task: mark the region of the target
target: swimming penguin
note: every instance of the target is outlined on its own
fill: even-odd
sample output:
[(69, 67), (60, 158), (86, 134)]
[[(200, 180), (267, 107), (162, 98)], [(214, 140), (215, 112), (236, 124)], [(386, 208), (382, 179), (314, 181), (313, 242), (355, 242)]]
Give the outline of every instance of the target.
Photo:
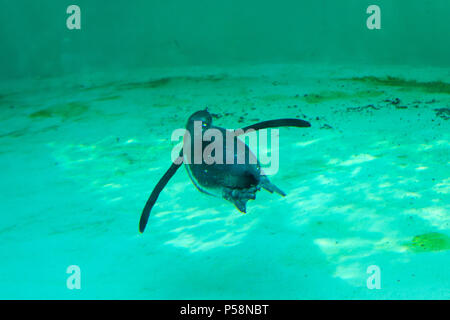
[[(212, 125), (212, 115), (205, 109), (196, 112), (189, 117), (186, 126), (186, 133), (183, 140), (183, 147), (178, 157), (157, 184), (150, 196), (142, 212), (139, 225), (140, 233), (144, 231), (152, 208), (162, 190), (184, 161), (190, 179), (200, 192), (223, 198), (234, 204), (239, 211), (245, 213), (247, 200), (256, 199), (256, 192), (262, 188), (272, 193), (275, 192), (283, 196), (287, 195), (272, 183), (263, 173), (259, 162), (248, 146), (236, 137), (251, 130), (279, 127), (310, 127), (310, 122), (298, 119), (279, 119), (260, 122), (234, 131)], [(212, 142), (205, 144), (205, 140)]]

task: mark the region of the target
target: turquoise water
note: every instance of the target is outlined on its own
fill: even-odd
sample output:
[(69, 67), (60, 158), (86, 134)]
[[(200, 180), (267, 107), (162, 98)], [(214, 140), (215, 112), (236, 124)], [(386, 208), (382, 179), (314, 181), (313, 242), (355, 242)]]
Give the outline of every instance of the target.
[[(294, 1), (229, 1), (225, 3), (166, 1), (114, 1), (78, 1), (82, 17), (80, 30), (66, 29), (66, 3), (50, 1), (2, 4), (1, 17), (0, 130), (0, 299), (450, 299), (449, 153), (450, 84), (449, 5), (447, 1), (376, 1), (381, 9), (381, 30), (367, 30), (367, 1)], [(171, 165), (172, 131), (185, 126), (188, 116), (205, 106), (215, 115), (214, 124), (231, 129), (274, 118), (295, 118), (309, 120), (311, 128), (279, 128), (279, 169), (269, 179), (288, 194), (284, 197), (261, 190), (247, 205), (247, 214), (240, 213), (230, 202), (199, 193), (182, 167), (162, 191), (143, 234), (138, 233), (139, 216), (154, 186)], [(69, 289), (67, 268), (73, 265), (79, 266), (81, 289)], [(374, 265), (379, 289), (369, 287)]]

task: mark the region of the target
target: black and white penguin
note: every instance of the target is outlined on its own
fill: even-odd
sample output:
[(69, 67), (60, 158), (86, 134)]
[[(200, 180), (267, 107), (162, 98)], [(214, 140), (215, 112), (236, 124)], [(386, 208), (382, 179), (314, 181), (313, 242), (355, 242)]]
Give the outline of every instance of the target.
[[(186, 132), (183, 142), (183, 148), (180, 152), (179, 157), (159, 181), (149, 198), (142, 212), (139, 227), (140, 233), (144, 231), (152, 208), (162, 190), (184, 161), (190, 179), (200, 192), (223, 198), (233, 203), (239, 211), (246, 213), (246, 201), (256, 199), (256, 192), (262, 188), (272, 193), (275, 192), (283, 196), (287, 195), (271, 182), (263, 173), (259, 162), (256, 157), (246, 144), (236, 137), (240, 134), (251, 130), (279, 127), (310, 127), (310, 122), (298, 119), (279, 119), (260, 122), (243, 128), (237, 131), (228, 130), (213, 125), (212, 116), (206, 109), (195, 112), (189, 118), (186, 125)], [(217, 137), (223, 140), (216, 143)], [(211, 141), (205, 144), (205, 140)]]

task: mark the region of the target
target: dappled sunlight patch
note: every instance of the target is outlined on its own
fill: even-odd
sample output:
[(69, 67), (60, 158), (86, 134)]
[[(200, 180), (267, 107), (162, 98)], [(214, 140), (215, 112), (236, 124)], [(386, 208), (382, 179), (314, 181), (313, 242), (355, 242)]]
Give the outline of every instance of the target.
[(225, 234), (223, 236), (219, 238), (215, 238), (209, 241), (203, 241), (199, 243), (198, 243), (190, 250), (193, 252), (201, 251), (205, 251), (225, 246), (234, 246), (240, 243), (240, 242), (244, 235), (242, 234), (233, 236), (229, 234), (223, 233), (221, 234)]
[(355, 207), (345, 216), (346, 222), (348, 225), (347, 230), (354, 232), (368, 232), (373, 234), (379, 236), (380, 233), (387, 237), (388, 236), (396, 237), (396, 230), (392, 231), (390, 224), (395, 221), (395, 217), (383, 215), (377, 208), (371, 207)]
[(379, 140), (375, 142), (374, 141), (373, 146), (387, 147), (390, 147), (392, 143), (391, 141), (387, 140)]
[(338, 183), (337, 179), (331, 178), (329, 178), (323, 175), (319, 175), (313, 180), (316, 180), (319, 184), (326, 185), (338, 185), (341, 183)]
[(109, 183), (102, 186), (105, 188), (114, 188), (112, 189), (122, 188), (122, 185), (113, 183)]
[(358, 155), (353, 155), (347, 160), (342, 160), (338, 158), (333, 158), (328, 161), (328, 165), (345, 166), (350, 166), (362, 163), (371, 161), (377, 158), (373, 156), (368, 154), (360, 154)]
[(327, 255), (339, 255), (339, 257), (333, 257), (338, 258), (337, 262), (346, 260), (356, 255), (360, 256), (361, 252), (367, 251), (367, 248), (373, 248), (374, 242), (370, 240), (359, 238), (335, 239), (331, 239), (324, 238), (320, 239), (315, 239), (314, 243), (319, 246), (322, 251)]
[(440, 145), (446, 146), (450, 146), (450, 142), (447, 140), (438, 140), (434, 142), (436, 143), (435, 144), (438, 146), (442, 146)]
[(434, 147), (433, 144), (419, 144), (417, 148), (418, 151), (426, 151), (432, 149)]
[(192, 234), (181, 234), (176, 238), (172, 240), (166, 242), (165, 244), (172, 245), (176, 247), (180, 247), (188, 250), (193, 253), (201, 251), (206, 251), (221, 247), (238, 245), (243, 236), (242, 234), (235, 236), (231, 236), (230, 234), (220, 233), (223, 235), (216, 238), (212, 238), (211, 240), (203, 240), (195, 238)]
[(450, 221), (450, 215), (447, 209), (442, 207), (431, 206), (433, 207), (427, 207), (410, 209), (404, 211), (404, 214), (415, 215), (425, 220), (433, 226), (439, 229), (448, 229)]
[(354, 177), (358, 175), (361, 171), (361, 167), (359, 167), (355, 168), (351, 173), (351, 176)]
[(340, 165), (345, 166), (350, 166), (356, 164), (362, 163), (374, 160), (375, 158), (374, 156), (367, 154), (362, 154), (358, 155), (352, 155), (350, 159), (342, 162), (341, 161)]
[(177, 247), (181, 247), (188, 248), (192, 247), (193, 245), (196, 241), (193, 235), (188, 233), (181, 233), (175, 238), (164, 243), (173, 245)]
[(335, 197), (335, 194), (329, 193), (317, 193), (310, 196), (302, 199), (298, 199), (294, 205), (294, 207), (299, 208), (303, 210), (316, 210), (322, 208), (327, 208), (327, 204), (332, 201)]
[(406, 177), (402, 176), (398, 176), (396, 182), (399, 184), (416, 184), (420, 181), (417, 177), (413, 176)]
[[(174, 215), (175, 212), (172, 210), (153, 210), (156, 212), (152, 212), (152, 216), (159, 218), (157, 219), (164, 218), (166, 217), (164, 216), (170, 216)], [(196, 211), (198, 209), (195, 207), (189, 207), (184, 209), (184, 214), (186, 214), (190, 212)]]
[(361, 267), (359, 262), (355, 262), (355, 260), (359, 260), (374, 254), (374, 242), (369, 240), (359, 238), (339, 239), (327, 239), (323, 238), (321, 239), (316, 239), (314, 242), (327, 257), (328, 262), (335, 266), (335, 270), (333, 276), (349, 282), (353, 285), (355, 285), (360, 282), (358, 280), (366, 276), (365, 270)]
[(187, 225), (178, 227), (172, 230), (171, 231), (171, 232), (178, 233), (189, 229), (193, 229), (204, 224), (212, 223), (225, 220), (222, 218), (212, 218), (210, 219), (203, 219), (196, 224)]
[(198, 210), (198, 207), (197, 210), (193, 210), (191, 211), (192, 213), (184, 216), (184, 219), (190, 220), (199, 217), (204, 217), (208, 215), (215, 215), (220, 213), (215, 209), (210, 209)]
[(192, 184), (188, 177), (185, 178), (187, 179), (183, 182), (171, 183), (171, 185), (170, 187), (172, 191), (171, 192), (179, 193), (183, 192), (188, 189), (188, 188), (193, 187), (192, 190), (193, 189), (196, 187), (192, 186)]
[[(52, 153), (58, 163), (58, 167), (68, 171), (70, 176), (80, 182), (84, 188), (93, 189), (98, 192), (110, 192), (110, 190), (117, 190), (129, 185), (130, 179), (134, 181), (151, 181), (150, 176), (145, 179), (136, 179), (136, 174), (140, 171), (152, 172), (157, 173), (167, 169), (166, 166), (151, 165), (151, 169), (147, 168), (147, 163), (158, 158), (162, 149), (166, 150), (168, 146), (163, 146), (156, 144), (142, 144), (138, 139), (132, 138), (120, 141), (114, 137), (108, 137), (91, 144), (86, 143), (72, 144), (57, 143), (53, 142), (46, 145), (52, 149)], [(185, 190), (186, 184), (182, 185), (177, 185), (171, 190), (175, 193)], [(154, 184), (158, 181), (159, 177), (156, 177)]]
[(311, 187), (307, 186), (302, 186), (297, 188), (289, 190), (289, 191), (284, 199), (287, 203), (290, 203), (297, 202), (299, 198), (302, 198), (302, 194), (309, 191)]
[(342, 189), (345, 191), (345, 192), (350, 194), (353, 193), (358, 193), (362, 191), (365, 191), (371, 188), (371, 183), (361, 182), (360, 183), (356, 183)]
[(312, 140), (300, 142), (295, 143), (294, 146), (301, 147), (306, 147), (310, 145), (314, 144), (321, 141), (323, 139), (314, 139)]
[(337, 277), (350, 283), (354, 286), (359, 287), (367, 285), (365, 279), (367, 278), (366, 271), (360, 263), (353, 263), (349, 264), (345, 264), (337, 266), (336, 270), (332, 276)]
[[(184, 201), (174, 209), (168, 211), (156, 212), (152, 217), (159, 230), (166, 230), (160, 236), (167, 239), (164, 244), (185, 249), (191, 252), (205, 251), (226, 246), (230, 246), (237, 245), (259, 221), (259, 217), (256, 214), (249, 218), (245, 215), (236, 212), (234, 208), (221, 202), (217, 203), (217, 207), (201, 208), (190, 201)], [(163, 208), (169, 206), (173, 206), (173, 202), (169, 201), (165, 201)], [(207, 197), (212, 202), (222, 200), (211, 197)]]
[(388, 182), (383, 182), (382, 184), (381, 182), (378, 186), (378, 188), (389, 188), (393, 186), (392, 183)]
[(420, 193), (403, 190), (398, 189), (394, 189), (390, 191), (390, 192), (392, 196), (393, 197), (397, 199), (414, 198), (421, 198), (422, 196)]
[(443, 194), (449, 194), (450, 192), (450, 178), (448, 178), (441, 182), (434, 184), (436, 185), (432, 188), (436, 193)]
[(355, 213), (356, 209), (355, 205), (353, 204), (347, 204), (345, 205), (337, 205), (330, 208), (330, 211), (334, 214), (338, 213), (339, 214)]
[(402, 240), (398, 238), (391, 235), (392, 236), (386, 236), (375, 243), (374, 248), (378, 251), (386, 251), (399, 253), (403, 253), (405, 250), (404, 246), (402, 244)]
[(362, 217), (358, 224), (355, 218), (353, 229), (352, 230), (363, 232), (368, 232), (373, 233), (378, 235), (381, 234), (385, 237), (389, 237), (394, 240), (397, 236), (397, 230), (391, 230), (393, 225), (395, 224), (395, 217), (379, 215), (376, 210), (365, 210), (365, 213), (361, 212)]
[(158, 172), (162, 170), (162, 167), (151, 167), (147, 168), (147, 171), (150, 172), (158, 171)]
[(170, 231), (176, 233), (176, 237), (165, 242), (165, 244), (186, 249), (193, 253), (201, 251), (206, 251), (227, 246), (228, 247), (238, 245), (252, 227), (256, 224), (256, 220), (237, 226), (233, 228), (228, 227), (220, 229), (219, 225), (229, 225), (225, 222), (228, 220), (225, 216), (221, 218), (207, 219), (203, 219), (192, 225), (180, 227)]
[(380, 202), (384, 200), (384, 198), (380, 196), (379, 196), (375, 193), (367, 191), (365, 192), (366, 198), (367, 200), (372, 201), (378, 201)]
[(316, 239), (315, 238), (314, 243), (320, 247), (321, 251), (325, 253), (327, 255), (334, 255), (338, 254), (341, 249), (340, 249), (338, 245), (338, 241), (335, 239), (330, 239), (322, 238), (320, 239)]
[[(334, 276), (342, 279), (355, 286), (365, 286), (367, 277), (366, 269), (367, 265), (362, 266), (361, 261), (364, 261), (373, 256), (385, 252), (390, 252), (403, 255), (406, 250), (401, 239), (397, 236), (395, 232), (388, 232), (380, 239), (371, 239), (358, 237), (340, 238), (318, 238), (313, 241), (327, 257), (327, 261), (335, 267)], [(406, 256), (403, 260), (400, 255), (398, 259), (406, 264), (409, 260)], [(387, 230), (386, 224), (380, 231)]]
[(336, 164), (340, 163), (341, 160), (338, 158), (332, 158), (328, 161), (327, 165), (338, 165)]

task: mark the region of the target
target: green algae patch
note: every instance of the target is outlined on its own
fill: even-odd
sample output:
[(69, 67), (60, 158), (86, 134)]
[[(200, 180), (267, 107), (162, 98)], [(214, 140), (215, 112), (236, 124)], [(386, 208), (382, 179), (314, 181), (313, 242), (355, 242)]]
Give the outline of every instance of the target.
[(90, 109), (87, 104), (77, 102), (73, 102), (66, 104), (57, 105), (44, 109), (40, 110), (29, 115), (30, 118), (53, 118), (57, 117), (66, 120), (70, 120), (81, 116)]
[(177, 79), (173, 78), (165, 77), (167, 78), (163, 78), (147, 81), (149, 82), (142, 82), (130, 83), (122, 85), (121, 88), (126, 89), (147, 88), (156, 88), (163, 87), (168, 85), (173, 81)]
[(450, 83), (439, 81), (422, 82), (414, 80), (408, 80), (397, 77), (393, 77), (389, 76), (383, 78), (372, 76), (366, 76), (364, 77), (357, 77), (340, 79), (340, 80), (361, 82), (369, 84), (393, 87), (398, 87), (407, 90), (420, 90), (425, 92), (434, 93), (450, 94)]
[(109, 82), (107, 83), (99, 84), (95, 84), (90, 86), (86, 86), (82, 85), (75, 87), (75, 89), (81, 90), (86, 92), (87, 91), (99, 90), (115, 88), (118, 84), (118, 82)]
[(205, 76), (183, 76), (165, 77), (142, 82), (131, 82), (122, 84), (117, 86), (117, 89), (125, 90), (142, 89), (148, 89), (165, 87), (173, 84), (186, 83), (196, 83), (219, 82), (228, 78), (224, 75), (207, 75)]
[(306, 94), (302, 96), (294, 96), (279, 94), (272, 94), (259, 97), (257, 98), (263, 101), (268, 103), (283, 102), (294, 102), (299, 100), (305, 102), (309, 104), (316, 104), (334, 100), (362, 99), (381, 96), (386, 92), (382, 91), (364, 90), (366, 91), (349, 92), (339, 91), (327, 91), (316, 93)]
[(341, 91), (335, 91), (323, 92), (316, 94), (305, 94), (301, 99), (310, 104), (315, 104), (325, 102), (332, 100), (345, 100), (362, 98), (366, 98), (377, 97), (383, 95), (384, 91), (370, 91), (359, 91), (352, 93), (345, 92)]
[(415, 236), (410, 242), (405, 243), (405, 246), (411, 251), (419, 253), (422, 252), (427, 252), (444, 251), (450, 249), (450, 238), (444, 234), (433, 232), (435, 233), (428, 233), (420, 235)]
[(113, 96), (106, 96), (100, 97), (94, 100), (97, 101), (104, 101), (117, 100), (121, 98), (121, 96), (115, 95)]
[(31, 118), (51, 118), (52, 116), (52, 112), (48, 109), (44, 109), (33, 113), (28, 116)]
[[(152, 79), (146, 81), (126, 82), (111, 82), (100, 84), (96, 84), (88, 86), (80, 85), (75, 88), (79, 90), (86, 91), (109, 89), (120, 91), (126, 90), (147, 89), (163, 88), (175, 85), (196, 84), (218, 83), (219, 82), (230, 79), (230, 77), (226, 74), (209, 74), (211, 75), (189, 76), (170, 76)], [(120, 97), (116, 96), (109, 97), (113, 100)], [(240, 76), (239, 80), (249, 79), (251, 78), (241, 78)]]
[(14, 93), (3, 93), (5, 94), (0, 94), (0, 105), (9, 104), (12, 102), (11, 99), (12, 96), (17, 95)]
[(26, 129), (18, 129), (20, 130), (15, 130), (4, 134), (0, 134), (0, 138), (6, 138), (4, 137), (15, 138), (19, 138), (26, 135), (28, 132), (28, 130)]
[(260, 100), (270, 103), (284, 101), (291, 101), (295, 100), (295, 97), (286, 95), (278, 94), (269, 94), (271, 95), (267, 95), (259, 97)]

